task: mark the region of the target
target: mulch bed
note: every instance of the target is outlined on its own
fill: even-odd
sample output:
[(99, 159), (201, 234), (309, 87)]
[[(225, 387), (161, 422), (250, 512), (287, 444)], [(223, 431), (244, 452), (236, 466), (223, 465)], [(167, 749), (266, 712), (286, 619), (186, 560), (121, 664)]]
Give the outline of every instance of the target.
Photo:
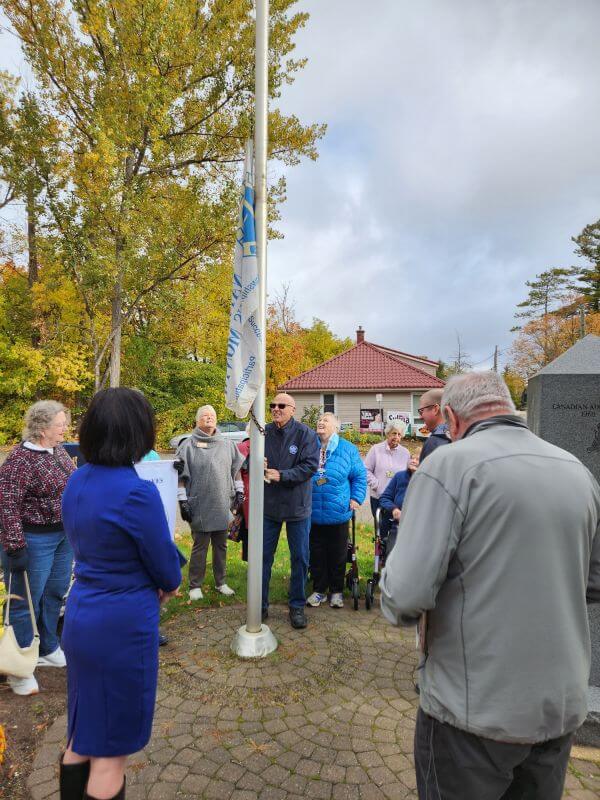
[(40, 686), (40, 693), (29, 697), (21, 697), (14, 694), (5, 682), (0, 682), (0, 725), (3, 726), (6, 738), (6, 750), (3, 761), (0, 765), (0, 799), (5, 800), (29, 800), (30, 796), (26, 786), (27, 776), (30, 770), (34, 754), (44, 733), (57, 716), (65, 712), (66, 706), (66, 669), (41, 668), (36, 671), (36, 677)]

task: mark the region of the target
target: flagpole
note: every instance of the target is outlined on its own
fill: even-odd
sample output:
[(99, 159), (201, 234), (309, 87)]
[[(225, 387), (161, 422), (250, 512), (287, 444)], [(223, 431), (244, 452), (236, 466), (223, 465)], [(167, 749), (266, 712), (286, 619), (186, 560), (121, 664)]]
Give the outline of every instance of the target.
[(264, 435), (258, 426), (263, 429), (265, 424), (266, 336), (267, 221), (267, 183), (266, 179), (268, 134), (268, 36), (269, 0), (256, 0), (255, 124), (255, 214), (257, 261), (259, 281), (258, 322), (262, 335), (259, 352), (263, 378), (252, 406), (253, 420), (250, 427), (250, 452), (249, 467), (250, 479), (247, 590), (247, 624), (239, 628), (231, 648), (241, 657), (258, 657), (265, 656), (276, 649), (277, 641), (267, 625), (261, 624), (264, 486)]

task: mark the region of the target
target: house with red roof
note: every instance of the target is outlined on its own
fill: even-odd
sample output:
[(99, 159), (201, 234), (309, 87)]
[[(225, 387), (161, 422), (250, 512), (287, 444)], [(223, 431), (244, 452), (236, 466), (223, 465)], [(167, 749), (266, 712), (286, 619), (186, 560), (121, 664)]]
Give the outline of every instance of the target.
[(297, 409), (296, 418), (301, 419), (303, 413), (309, 406), (318, 406), (323, 410), (335, 413), (344, 427), (373, 431), (381, 428), (381, 422), (396, 417), (408, 418), (416, 430), (422, 423), (417, 412), (421, 396), (426, 390), (444, 387), (444, 381), (436, 377), (438, 362), (366, 341), (364, 329), (358, 327), (356, 343), (352, 348), (289, 380), (279, 387), (280, 391), (289, 392), (295, 398)]

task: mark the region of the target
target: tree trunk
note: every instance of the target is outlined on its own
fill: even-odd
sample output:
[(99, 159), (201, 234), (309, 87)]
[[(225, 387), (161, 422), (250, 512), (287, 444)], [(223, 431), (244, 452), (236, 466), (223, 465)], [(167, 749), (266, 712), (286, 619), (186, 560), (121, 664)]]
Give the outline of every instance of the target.
[(111, 317), (111, 334), (113, 334), (110, 355), (109, 384), (111, 388), (120, 386), (121, 371), (121, 343), (122, 321), (123, 277), (122, 271), (120, 270), (115, 284), (112, 302)]

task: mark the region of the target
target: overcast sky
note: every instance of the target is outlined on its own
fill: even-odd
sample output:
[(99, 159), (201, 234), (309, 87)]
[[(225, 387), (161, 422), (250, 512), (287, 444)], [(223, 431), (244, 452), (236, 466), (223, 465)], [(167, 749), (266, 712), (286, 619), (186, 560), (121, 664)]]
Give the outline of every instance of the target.
[[(596, 0), (421, 0), (299, 0), (297, 8), (310, 12), (310, 20), (297, 39), (296, 56), (308, 56), (310, 62), (281, 100), (282, 109), (308, 122), (326, 122), (329, 128), (316, 163), (308, 162), (287, 171), (288, 197), (280, 227), (286, 238), (269, 246), (269, 291), (274, 294), (283, 282), (290, 282), (298, 315), (307, 325), (313, 316), (326, 320), (337, 334), (352, 336), (361, 323), (369, 341), (445, 360), (455, 351), (455, 330), (476, 363), (491, 355), (496, 344), (505, 352), (510, 345), (515, 304), (526, 296), (525, 281), (545, 269), (575, 263), (571, 237), (600, 216), (600, 3)], [(4, 34), (0, 40), (0, 66), (19, 71), (21, 58)]]

